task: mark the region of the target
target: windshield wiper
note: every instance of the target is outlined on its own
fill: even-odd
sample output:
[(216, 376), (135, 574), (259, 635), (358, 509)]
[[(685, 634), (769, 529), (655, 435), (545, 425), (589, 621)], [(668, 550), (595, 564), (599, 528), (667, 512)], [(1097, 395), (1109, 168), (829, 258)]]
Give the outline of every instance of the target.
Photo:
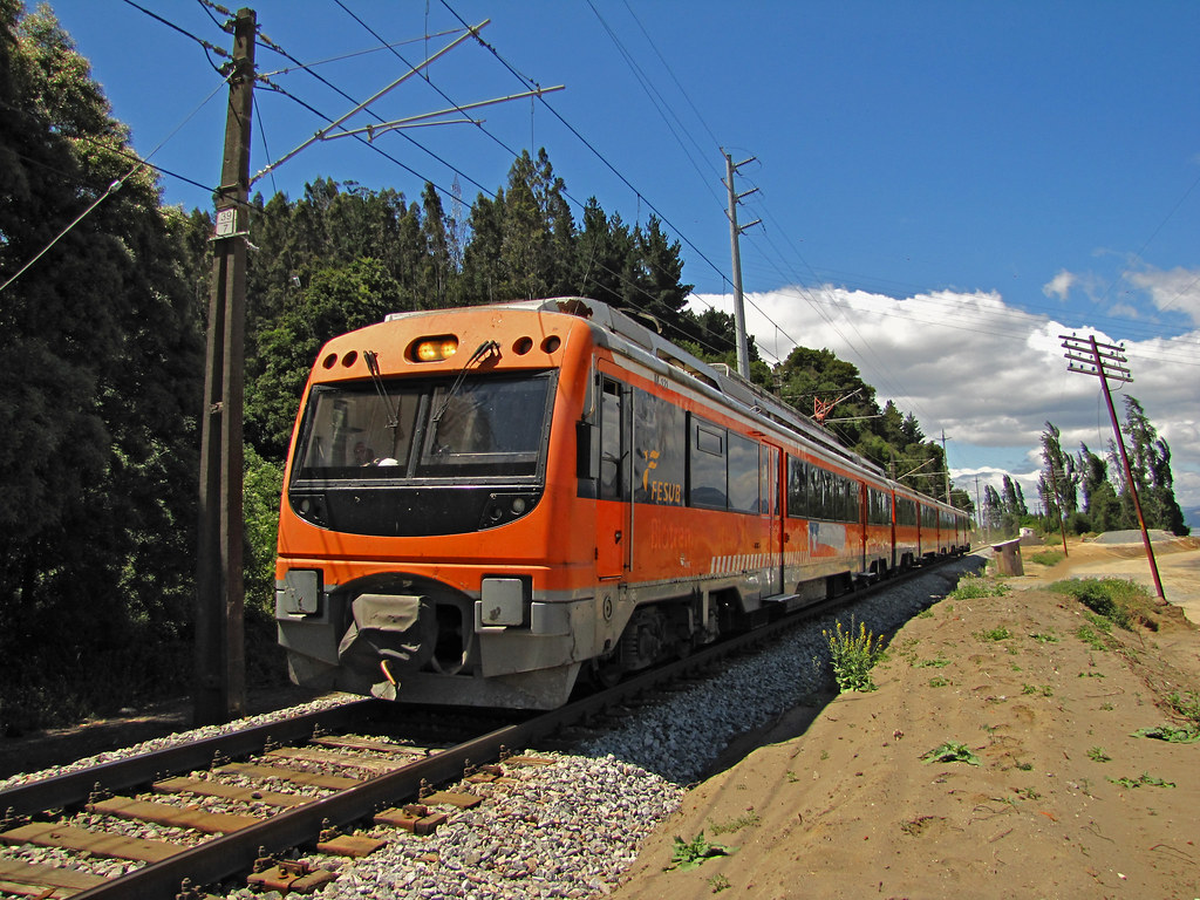
[(464, 380), (467, 370), (475, 363), (494, 352), (499, 353), (500, 345), (496, 340), (487, 340), (480, 345), (462, 367), (439, 407), (431, 418), (431, 424), (435, 425), (439, 423), (451, 400), (458, 392)]
[(377, 352), (370, 350), (363, 350), (363, 356), (374, 385), (387, 413), (387, 427), (393, 431), (393, 451), (404, 434), (400, 431), (400, 398), (396, 399), (394, 412), (389, 397), (387, 393), (377, 358)]

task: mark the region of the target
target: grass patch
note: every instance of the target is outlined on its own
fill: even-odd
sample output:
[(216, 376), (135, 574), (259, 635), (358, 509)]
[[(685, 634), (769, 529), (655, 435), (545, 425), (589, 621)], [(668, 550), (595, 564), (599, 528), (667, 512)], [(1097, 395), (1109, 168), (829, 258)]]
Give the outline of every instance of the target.
[(1092, 628), (1088, 625), (1080, 625), (1076, 632), (1076, 636), (1085, 643), (1089, 645), (1091, 649), (1098, 651), (1105, 651), (1108, 649), (1105, 644)]
[(1059, 638), (1051, 632), (1045, 633), (1034, 633), (1029, 636), (1039, 643), (1055, 643), (1059, 642)]
[(964, 744), (960, 742), (947, 741), (938, 747), (929, 751), (921, 757), (926, 763), (947, 762), (962, 762), (976, 766), (982, 765), (980, 759)]
[(1009, 593), (1011, 589), (1009, 585), (996, 579), (973, 575), (966, 575), (959, 582), (956, 588), (947, 595), (947, 599), (964, 600), (1003, 596)]
[(974, 633), (974, 636), (981, 641), (992, 641), (996, 642), (1010, 639), (1014, 636), (1007, 627), (1001, 626), (991, 629)]
[(1054, 565), (1066, 558), (1065, 554), (1061, 551), (1055, 550), (1045, 550), (1032, 554), (1030, 558), (1032, 562), (1049, 567)]
[(1050, 586), (1050, 590), (1071, 597), (1095, 614), (1125, 630), (1130, 630), (1135, 623), (1139, 623), (1153, 630), (1157, 630), (1154, 602), (1146, 587), (1130, 579), (1105, 578), (1101, 579), (1073, 579), (1057, 582)]
[(1053, 689), (1048, 685), (1043, 685), (1039, 686), (1027, 683), (1023, 685), (1022, 693), (1029, 695), (1040, 695), (1044, 697), (1053, 697)]
[(829, 645), (834, 676), (840, 690), (866, 692), (876, 690), (870, 676), (870, 670), (883, 654), (883, 635), (875, 636), (865, 628), (865, 623), (861, 623), (857, 635), (852, 630), (844, 631), (841, 622), (837, 621), (834, 634), (822, 631)]
[(1097, 746), (1092, 746), (1087, 752), (1088, 758), (1096, 762), (1109, 762), (1112, 758), (1103, 747)]
[(702, 864), (706, 859), (718, 856), (730, 855), (734, 851), (730, 848), (709, 842), (702, 831), (690, 841), (684, 841), (680, 836), (675, 836), (671, 863), (664, 869), (668, 871), (674, 869), (684, 871), (695, 868)]
[(947, 686), (951, 684), (949, 680), (941, 676), (937, 676), (929, 680), (928, 685), (932, 688), (938, 688)]
[(942, 668), (950, 665), (950, 661), (941, 657), (923, 660), (915, 664), (918, 667), (927, 667)]

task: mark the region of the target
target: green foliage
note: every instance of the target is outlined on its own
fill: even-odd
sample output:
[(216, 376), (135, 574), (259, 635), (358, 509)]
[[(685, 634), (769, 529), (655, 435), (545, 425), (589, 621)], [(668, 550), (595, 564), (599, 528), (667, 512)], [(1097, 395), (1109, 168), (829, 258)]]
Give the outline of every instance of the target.
[(664, 870), (676, 869), (683, 871), (696, 868), (707, 859), (718, 856), (730, 855), (735, 850), (722, 845), (709, 842), (702, 831), (690, 841), (686, 841), (675, 835), (671, 863)]
[(1200, 741), (1200, 726), (1194, 724), (1186, 726), (1163, 725), (1143, 728), (1133, 733), (1133, 736), (1156, 739), (1171, 743), (1195, 743)]
[(1108, 762), (1113, 758), (1105, 751), (1103, 747), (1097, 746), (1092, 746), (1087, 752), (1088, 758), (1096, 762)]
[(1167, 697), (1168, 703), (1176, 713), (1200, 725), (1200, 694), (1191, 691), (1183, 692), (1177, 690), (1169, 693)]
[(1076, 632), (1076, 636), (1094, 650), (1099, 651), (1107, 651), (1107, 646), (1091, 627), (1087, 625), (1080, 625)]
[(0, 138), (0, 271), (15, 273), (98, 197), (103, 200), (5, 290), (0, 310), (0, 350), (7, 361), (0, 379), (0, 489), (6, 501), (0, 505), (0, 653), (7, 663), (0, 677), (6, 724), (24, 728), (182, 688), (188, 682), (196, 510), (196, 406), (200, 391), (203, 343), (195, 295), (185, 275), (190, 223), (176, 211), (160, 209), (153, 170), (131, 170), (127, 128), (111, 117), (102, 90), (47, 6), (26, 15), (20, 3), (0, 5), (0, 101), (8, 126)]
[(843, 631), (842, 623), (837, 621), (834, 634), (822, 631), (829, 646), (834, 676), (840, 690), (866, 692), (874, 690), (875, 686), (870, 677), (870, 671), (883, 653), (883, 636), (874, 636), (865, 628), (865, 623), (861, 623), (857, 635), (852, 631)]
[(960, 762), (975, 766), (981, 765), (981, 760), (962, 742), (948, 741), (929, 751), (921, 757), (927, 764), (937, 763)]
[(955, 589), (947, 595), (947, 599), (960, 600), (979, 599), (989, 597), (1007, 595), (1011, 589), (1007, 583), (1001, 580), (968, 574), (961, 579)]
[(1045, 550), (1032, 554), (1030, 558), (1032, 562), (1049, 567), (1054, 565), (1066, 558), (1064, 552), (1057, 550)]
[(1011, 639), (1013, 636), (1012, 632), (1005, 626), (999, 626), (994, 628), (974, 633), (974, 635), (977, 639), (987, 642), (997, 642)]
[(712, 892), (717, 893), (729, 888), (731, 884), (728, 878), (722, 873), (718, 873), (707, 880)]
[(264, 459), (248, 446), (245, 452), (245, 467), (243, 497), (246, 549), (244, 569), (245, 602), (260, 608), (273, 617), (275, 588), (275, 563), (283, 469), (279, 464)]
[(1097, 615), (1121, 628), (1128, 630), (1132, 627), (1131, 607), (1143, 607), (1148, 605), (1149, 596), (1144, 587), (1128, 579), (1105, 578), (1101, 579), (1074, 579), (1053, 583), (1050, 590), (1072, 597)]

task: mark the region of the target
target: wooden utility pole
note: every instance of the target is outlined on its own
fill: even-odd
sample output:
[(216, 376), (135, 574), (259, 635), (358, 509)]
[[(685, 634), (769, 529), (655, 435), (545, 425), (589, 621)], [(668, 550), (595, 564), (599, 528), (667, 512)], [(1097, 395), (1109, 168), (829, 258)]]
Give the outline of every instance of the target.
[(737, 362), (738, 372), (746, 381), (750, 380), (749, 358), (741, 274), (739, 239), (741, 233), (762, 220), (758, 219), (739, 227), (737, 220), (737, 203), (744, 197), (755, 192), (759, 188), (754, 188), (741, 194), (737, 193), (734, 184), (734, 175), (739, 167), (753, 161), (756, 157), (751, 157), (735, 165), (729, 153), (724, 153), (726, 164), (726, 184), (729, 198), (727, 215), (730, 221), (732, 272), (734, 295), (735, 324), (737, 333)]
[(243, 444), (244, 344), (247, 214), (251, 117), (253, 101), (256, 13), (244, 7), (237, 12), (220, 190), (215, 196), (216, 224), (212, 240), (214, 257), (210, 293), (200, 465), (200, 526), (198, 550), (194, 694), (194, 716), (197, 724), (224, 722), (245, 714), (243, 542)]
[[(1152, 545), (1145, 522), (1139, 497), (1111, 396), (1109, 379), (1124, 383), (1132, 382), (1131, 370), (1124, 365), (1127, 361), (1123, 354), (1123, 347), (1098, 343), (1093, 334), (1086, 340), (1073, 336), (1059, 335), (1067, 352), (1065, 356), (1069, 362), (1068, 371), (1098, 376), (1101, 383), (1123, 467), (1124, 475), (1132, 497), (1158, 599), (1166, 602)], [(1087, 352), (1089, 356), (1076, 355)]]

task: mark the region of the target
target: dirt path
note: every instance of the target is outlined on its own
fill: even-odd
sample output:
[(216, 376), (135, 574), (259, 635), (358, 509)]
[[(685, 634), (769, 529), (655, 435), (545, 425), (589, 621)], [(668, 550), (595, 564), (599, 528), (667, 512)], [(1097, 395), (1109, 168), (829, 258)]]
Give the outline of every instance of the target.
[[(1176, 744), (1132, 735), (1136, 730), (1178, 720), (1163, 701), (1172, 692), (1200, 691), (1200, 632), (1177, 612), (1155, 617), (1158, 629), (1101, 634), (1078, 603), (1043, 588), (1053, 580), (1085, 573), (1138, 578), (1133, 568), (1146, 565), (1141, 547), (1072, 546), (1070, 561), (1049, 571), (1026, 560), (1026, 576), (1009, 580), (1012, 589), (1006, 596), (940, 603), (907, 624), (893, 639), (886, 662), (874, 670), (877, 692), (840, 695), (809, 724), (802, 711), (779, 722), (767, 746), (691, 791), (680, 811), (649, 841), (617, 898), (707, 898), (718, 892), (745, 898), (829, 897), (1200, 897), (1200, 850), (1194, 815), (1200, 801), (1200, 744)], [(1200, 553), (1193, 544), (1160, 557), (1167, 595), (1200, 614), (1200, 582), (1193, 577)], [(676, 835), (689, 842), (703, 832), (706, 840), (738, 849), (687, 871), (668, 870)], [(951, 742), (978, 762), (926, 762), (925, 754)]]

